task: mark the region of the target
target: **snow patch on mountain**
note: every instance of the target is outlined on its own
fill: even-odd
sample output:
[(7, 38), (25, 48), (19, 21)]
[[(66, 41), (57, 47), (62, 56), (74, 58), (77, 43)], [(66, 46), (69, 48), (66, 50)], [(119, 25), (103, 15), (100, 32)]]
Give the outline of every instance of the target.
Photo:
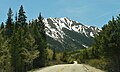
[[(63, 28), (65, 28), (71, 31), (73, 31), (77, 33), (80, 33), (86, 36), (87, 37), (94, 37), (96, 33), (97, 34), (100, 30), (100, 29), (96, 27), (92, 26), (87, 26), (82, 24), (77, 21), (72, 20), (66, 17), (60, 18), (53, 18), (49, 17), (51, 18), (44, 18), (43, 21), (45, 25), (46, 28), (45, 29), (47, 35), (52, 38), (60, 42), (63, 42), (64, 36), (66, 35), (64, 31), (63, 32)], [(86, 47), (88, 46), (82, 45)]]

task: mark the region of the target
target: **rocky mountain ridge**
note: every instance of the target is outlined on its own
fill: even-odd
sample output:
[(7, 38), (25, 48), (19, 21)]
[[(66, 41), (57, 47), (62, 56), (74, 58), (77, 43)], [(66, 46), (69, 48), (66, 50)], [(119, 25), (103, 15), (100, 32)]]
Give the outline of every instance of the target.
[[(99, 28), (92, 26), (88, 26), (84, 25), (81, 23), (77, 21), (72, 20), (66, 17), (60, 18), (53, 18), (49, 17), (51, 18), (44, 18), (43, 21), (45, 25), (45, 31), (47, 35), (47, 38), (48, 44), (56, 49), (59, 49), (59, 47), (57, 47), (60, 46), (62, 50), (71, 49), (69, 50), (73, 49), (77, 49), (78, 47), (81, 48), (85, 47), (86, 48), (92, 45), (94, 41), (94, 38), (93, 40), (94, 36), (101, 30)], [(56, 45), (54, 45), (54, 41), (55, 43), (59, 43), (58, 44), (58, 46)]]

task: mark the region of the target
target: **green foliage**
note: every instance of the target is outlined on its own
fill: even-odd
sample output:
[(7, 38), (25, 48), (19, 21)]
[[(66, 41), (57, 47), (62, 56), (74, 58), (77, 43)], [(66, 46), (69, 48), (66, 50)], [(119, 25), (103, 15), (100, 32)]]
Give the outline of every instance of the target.
[[(8, 15), (7, 13), (8, 17), (5, 28), (4, 25), (4, 23), (1, 24), (0, 33), (0, 72), (27, 72), (29, 70), (35, 68), (33, 67), (38, 67), (46, 65), (44, 64), (46, 60), (45, 58), (48, 58), (46, 59), (51, 60), (52, 58), (52, 54), (53, 54), (52, 50), (48, 49), (45, 48), (47, 47), (44, 29), (44, 25), (43, 22), (40, 21), (41, 18), (39, 18), (39, 21), (33, 21), (31, 24), (29, 21), (29, 25), (26, 21), (27, 21), (26, 17), (25, 12), (22, 5), (21, 6), (17, 17), (17, 13), (14, 22), (12, 18), (13, 14), (11, 8), (9, 8)], [(38, 66), (35, 64), (34, 63), (35, 61), (40, 62)], [(48, 55), (45, 55), (46, 54)]]
[(7, 39), (6, 41), (4, 38), (0, 33), (0, 72), (8, 72), (12, 71), (11, 62), (11, 56), (10, 51), (11, 45), (9, 44), (9, 40)]
[(29, 30), (27, 31), (26, 31), (22, 29), (22, 30), (15, 31), (11, 38), (12, 40), (11, 39), (12, 49), (11, 51), (12, 55), (12, 62), (14, 66), (15, 71), (22, 72), (20, 71), (24, 71), (28, 68), (26, 67), (25, 69), (21, 68), (27, 65), (31, 65), (32, 64), (34, 59), (38, 57), (39, 53), (39, 51), (37, 49), (37, 44), (35, 44), (35, 40), (31, 34), (30, 34)]
[(63, 54), (61, 53), (56, 53), (55, 59), (56, 59), (58, 63), (62, 60), (63, 56)]
[(46, 57), (47, 60), (52, 60), (53, 58), (53, 51), (51, 49), (47, 48), (45, 49)]
[(10, 7), (7, 14), (8, 18), (6, 22), (6, 33), (5, 31), (6, 36), (10, 37), (13, 31), (13, 25), (14, 25), (12, 17), (13, 15), (12, 9)]
[(25, 12), (22, 5), (21, 6), (19, 10), (18, 17), (18, 25), (21, 26), (26, 26), (27, 23), (26, 22), (27, 18), (26, 20), (27, 16), (26, 17)]
[(107, 68), (107, 62), (103, 59), (89, 59), (91, 60), (87, 60), (86, 63), (87, 64), (97, 68), (100, 69), (106, 70)]
[[(44, 25), (43, 27), (44, 23), (39, 21), (40, 20), (35, 19), (37, 20), (33, 21), (32, 22), (29, 26), (30, 29), (31, 27), (31, 30), (30, 31), (33, 36), (35, 40), (35, 43), (38, 45), (37, 50), (40, 52), (38, 57), (34, 60), (33, 66), (36, 67), (41, 67), (45, 66), (45, 58), (46, 60), (45, 54), (45, 50), (47, 46), (46, 42), (46, 38), (44, 30)], [(41, 25), (42, 25), (42, 26), (41, 27)]]
[(2, 21), (0, 28), (0, 29), (4, 29), (4, 23)]
[(66, 60), (68, 64), (69, 62), (70, 64), (74, 62), (72, 61), (75, 61), (75, 58), (73, 58), (71, 56), (67, 57), (67, 60)]
[(45, 50), (45, 66), (54, 65), (55, 63), (53, 61), (53, 50), (47, 47)]
[[(120, 70), (120, 61), (119, 63), (120, 59), (120, 43), (119, 45), (120, 39), (120, 15), (115, 19), (114, 20), (114, 16), (111, 21), (110, 20), (106, 26), (105, 24), (102, 28), (102, 31), (100, 32), (99, 33), (96, 37), (95, 39), (96, 43), (95, 46), (97, 50), (98, 48), (99, 55), (105, 57), (103, 58), (107, 58), (109, 62), (109, 66), (111, 66), (107, 69), (111, 69), (110, 68), (114, 71), (112, 72), (119, 72)], [(116, 65), (113, 65), (114, 64)]]
[(120, 52), (119, 51), (119, 47), (120, 33), (120, 29), (119, 24), (120, 24), (118, 20), (115, 20), (113, 17), (112, 21), (109, 21), (108, 24), (103, 27), (102, 30), (96, 38), (96, 45), (97, 43), (99, 50), (100, 48), (102, 52), (102, 49), (104, 53), (103, 54), (107, 57), (112, 57), (114, 55), (118, 55)]
[(6, 24), (6, 28), (10, 29), (13, 25), (12, 24), (13, 18), (12, 20), (13, 13), (11, 8), (10, 7), (7, 14), (8, 18)]

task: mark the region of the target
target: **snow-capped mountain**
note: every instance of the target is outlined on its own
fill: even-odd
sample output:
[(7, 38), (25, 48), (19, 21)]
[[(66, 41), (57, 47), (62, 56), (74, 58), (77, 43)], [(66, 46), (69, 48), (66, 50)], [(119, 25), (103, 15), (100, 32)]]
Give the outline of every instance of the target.
[[(92, 26), (87, 26), (82, 24), (77, 21), (72, 20), (66, 17), (62, 17), (64, 18), (44, 18), (43, 21), (45, 25), (45, 30), (48, 37), (47, 40), (48, 38), (48, 44), (56, 49), (59, 49), (59, 45), (60, 47), (60, 49), (65, 50), (68, 49), (77, 49), (78, 47), (81, 48), (91, 46), (94, 41), (93, 39), (96, 33), (100, 31), (99, 28)], [(57, 42), (57, 46), (56, 44)]]

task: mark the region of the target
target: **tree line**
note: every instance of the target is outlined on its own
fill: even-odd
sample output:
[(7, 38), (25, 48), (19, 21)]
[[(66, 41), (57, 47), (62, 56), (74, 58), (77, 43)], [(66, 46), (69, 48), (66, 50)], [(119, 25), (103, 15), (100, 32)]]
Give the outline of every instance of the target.
[(40, 13), (37, 19), (27, 22), (27, 15), (26, 17), (25, 12), (23, 6), (21, 5), (18, 13), (15, 14), (15, 21), (13, 21), (13, 13), (11, 8), (9, 8), (7, 15), (8, 17), (5, 23), (2, 22), (0, 28), (0, 72), (25, 72), (31, 69), (40, 67), (45, 66), (45, 62), (46, 56), (45, 52), (47, 47), (46, 41), (46, 37), (44, 29), (45, 29), (45, 26), (43, 22), (42, 21), (43, 18)]
[(116, 18), (112, 17), (112, 20), (109, 21), (108, 24), (107, 24), (102, 27), (102, 31), (98, 33), (98, 34), (95, 39), (96, 43), (95, 41), (95, 47), (96, 47), (99, 54), (99, 56), (100, 56), (106, 59), (108, 65), (107, 66), (107, 70), (110, 72), (120, 72), (120, 13)]
[[(67, 54), (69, 55), (67, 59), (71, 59), (69, 60), (71, 63), (73, 60), (76, 60), (80, 63), (85, 63), (104, 70), (107, 72), (120, 72), (120, 15), (119, 15), (115, 18), (116, 17), (112, 17), (112, 21), (111, 19), (108, 23), (103, 26), (101, 31), (99, 32), (98, 33), (95, 37), (94, 40), (95, 38), (95, 42), (90, 48), (84, 49), (82, 49), (70, 52)], [(71, 62), (70, 60), (71, 60), (72, 60)]]

